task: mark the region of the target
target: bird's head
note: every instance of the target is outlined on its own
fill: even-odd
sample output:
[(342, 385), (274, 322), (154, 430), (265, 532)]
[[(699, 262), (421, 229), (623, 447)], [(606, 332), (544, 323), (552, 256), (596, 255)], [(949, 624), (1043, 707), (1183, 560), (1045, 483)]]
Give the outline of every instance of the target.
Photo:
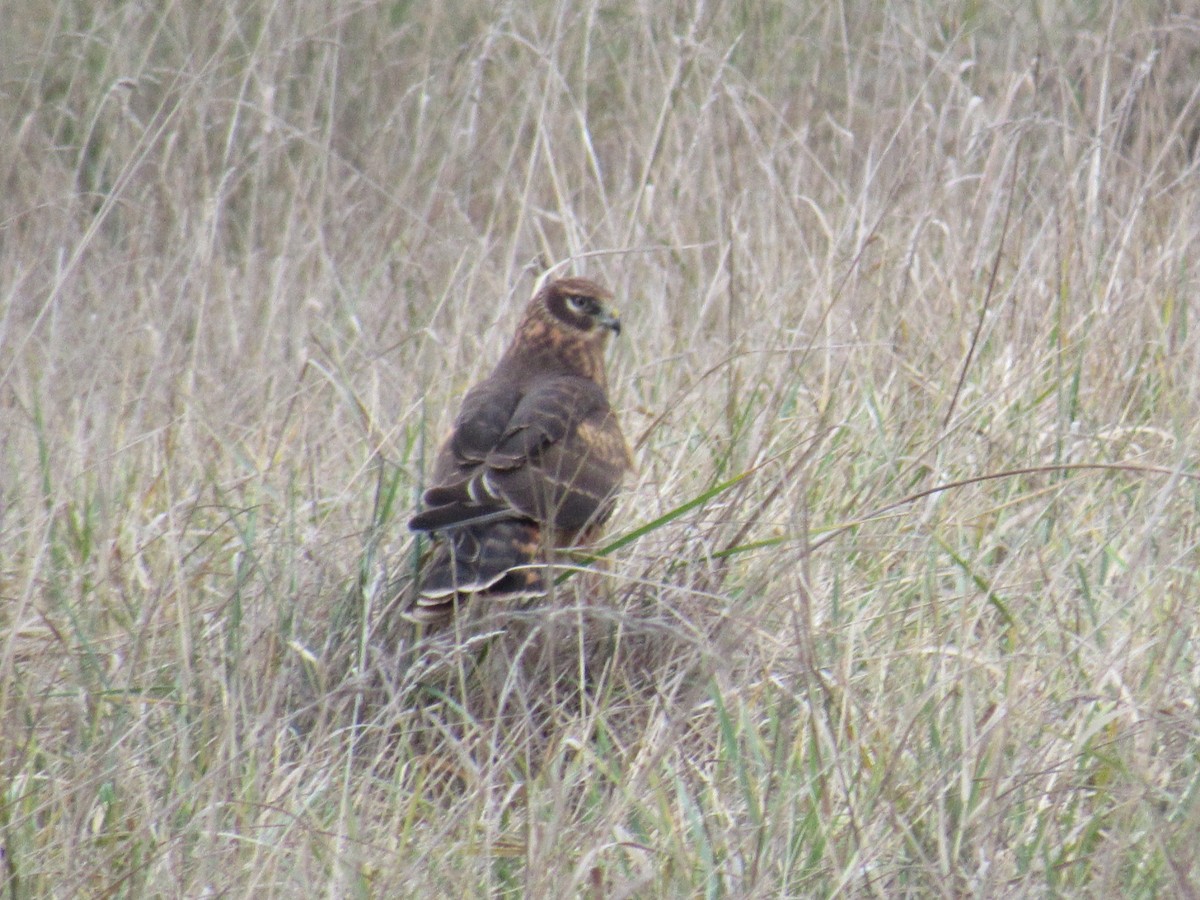
[(621, 324), (616, 311), (612, 306), (612, 293), (590, 279), (571, 277), (548, 282), (536, 295), (533, 302), (541, 305), (557, 326), (577, 333), (586, 340), (604, 343), (609, 333), (620, 334)]
[(500, 366), (506, 369), (513, 367), (519, 372), (537, 371), (570, 372), (594, 380), (603, 387), (605, 383), (604, 353), (609, 335), (620, 331), (620, 320), (611, 305), (612, 293), (590, 279), (571, 277), (548, 282), (535, 293)]

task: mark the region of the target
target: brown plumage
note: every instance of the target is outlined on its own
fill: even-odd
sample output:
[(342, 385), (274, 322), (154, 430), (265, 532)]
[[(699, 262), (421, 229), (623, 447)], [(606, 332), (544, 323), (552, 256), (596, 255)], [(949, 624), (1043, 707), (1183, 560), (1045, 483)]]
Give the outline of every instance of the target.
[(584, 278), (565, 278), (547, 283), (530, 301), (513, 340), (494, 371), (466, 394), (451, 434), (439, 450), (422, 510), (409, 520), (410, 529), (432, 533), (438, 542), (421, 578), (414, 614), (421, 619), (436, 619), (453, 612), (456, 601), (473, 594), (495, 599), (545, 595), (548, 588), (544, 566), (554, 550), (592, 541), (611, 512), (615, 493), (631, 463), (629, 449), (607, 399), (604, 352), (609, 333), (619, 333), (620, 325), (607, 290)]

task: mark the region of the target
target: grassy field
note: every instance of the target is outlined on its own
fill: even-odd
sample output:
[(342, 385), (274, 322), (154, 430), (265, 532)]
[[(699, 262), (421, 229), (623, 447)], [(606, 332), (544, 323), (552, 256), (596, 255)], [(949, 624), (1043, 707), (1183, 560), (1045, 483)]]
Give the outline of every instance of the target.
[[(1200, 18), (1163, 3), (709, 2), (562, 2), (136, 3), (37, 0), (7, 6), (0, 54), (0, 897), (1196, 897), (1200, 892), (1200, 381)], [(626, 328), (610, 355), (611, 391), (639, 465), (609, 529), (604, 563), (565, 576), (546, 604), (471, 610), (454, 629), (424, 633), (402, 617), (420, 553), (404, 524), (461, 392), (495, 362), (539, 273), (554, 263), (614, 288)]]

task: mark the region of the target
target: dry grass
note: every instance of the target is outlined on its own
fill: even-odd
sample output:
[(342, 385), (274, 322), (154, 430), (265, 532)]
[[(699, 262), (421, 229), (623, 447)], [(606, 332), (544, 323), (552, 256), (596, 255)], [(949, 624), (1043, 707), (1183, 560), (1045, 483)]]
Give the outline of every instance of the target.
[[(0, 60), (0, 628), (0, 897), (151, 896), (1196, 896), (1200, 889), (1200, 633), (1197, 290), (1200, 285), (1200, 21), (1159, 4), (699, 3), (666, 14), (647, 1), (540, 3), (157, 4), (44, 0), (7, 9)], [(566, 579), (551, 604), (523, 611), (478, 611), (454, 633), (418, 634), (400, 618), (387, 585), (407, 586), (417, 557), (403, 523), (458, 393), (490, 366), (531, 286), (537, 259), (566, 260), (617, 289), (628, 330), (612, 355), (613, 393), (640, 460), (605, 567)]]

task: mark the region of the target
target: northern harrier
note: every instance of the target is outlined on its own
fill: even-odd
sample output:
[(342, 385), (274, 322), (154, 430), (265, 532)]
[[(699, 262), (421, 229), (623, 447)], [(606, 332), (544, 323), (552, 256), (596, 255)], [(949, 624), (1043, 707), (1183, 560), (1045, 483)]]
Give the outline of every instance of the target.
[(452, 613), (457, 600), (474, 594), (494, 599), (540, 596), (548, 592), (544, 564), (554, 555), (548, 551), (593, 541), (612, 510), (614, 496), (631, 464), (630, 452), (607, 398), (604, 351), (609, 333), (620, 333), (620, 321), (609, 305), (612, 294), (597, 284), (584, 278), (565, 278), (548, 283), (531, 299), (511, 344), (492, 373), (466, 394), (451, 434), (439, 450), (422, 509), (408, 521), (410, 529), (432, 533), (437, 542), (419, 587), (414, 616), (431, 621)]

